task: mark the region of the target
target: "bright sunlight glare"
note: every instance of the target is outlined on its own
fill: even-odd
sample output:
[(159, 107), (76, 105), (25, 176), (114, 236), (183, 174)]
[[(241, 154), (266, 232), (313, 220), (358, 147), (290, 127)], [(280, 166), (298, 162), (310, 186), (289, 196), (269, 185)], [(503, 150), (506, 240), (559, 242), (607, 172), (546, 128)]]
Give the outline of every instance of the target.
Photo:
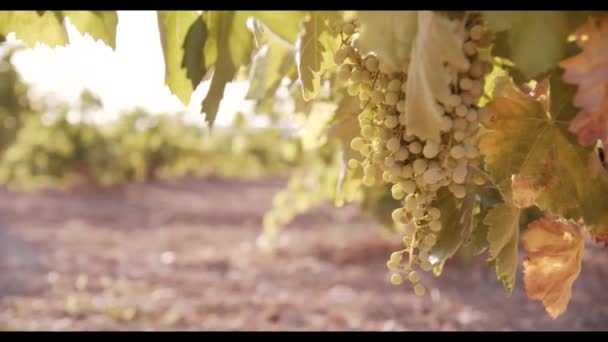
[[(104, 117), (100, 121), (116, 119), (121, 111), (140, 107), (153, 114), (186, 111), (192, 122), (202, 124), (203, 120), (200, 111), (201, 103), (208, 89), (208, 82), (203, 82), (193, 94), (190, 104), (186, 107), (173, 95), (164, 83), (164, 64), (155, 11), (118, 11), (118, 20), (115, 52), (101, 41), (94, 41), (90, 35), (83, 35), (68, 21), (67, 28), (70, 44), (53, 48), (39, 44), (34, 48), (15, 55), (14, 62), (26, 81), (32, 84), (34, 95), (52, 94), (62, 100), (72, 103), (77, 101), (83, 89), (87, 88), (100, 97), (104, 104), (104, 110), (99, 113)], [(246, 111), (248, 103), (244, 99), (247, 89), (247, 82), (235, 82), (227, 85), (225, 96), (221, 104), (215, 125), (220, 126), (228, 125), (238, 110)]]

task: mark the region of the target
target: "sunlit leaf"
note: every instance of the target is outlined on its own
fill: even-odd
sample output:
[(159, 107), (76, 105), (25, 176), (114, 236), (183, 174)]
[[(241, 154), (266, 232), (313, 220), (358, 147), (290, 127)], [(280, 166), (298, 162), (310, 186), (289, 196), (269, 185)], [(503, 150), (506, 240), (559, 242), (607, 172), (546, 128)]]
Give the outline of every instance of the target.
[(530, 299), (542, 301), (548, 314), (554, 319), (565, 311), (571, 298), (572, 286), (581, 271), (581, 265), (585, 242), (575, 226), (558, 222), (548, 217), (544, 217), (529, 224), (523, 236), (523, 243), (525, 250), (529, 253), (523, 264), (524, 270), (524, 283), (526, 293)]

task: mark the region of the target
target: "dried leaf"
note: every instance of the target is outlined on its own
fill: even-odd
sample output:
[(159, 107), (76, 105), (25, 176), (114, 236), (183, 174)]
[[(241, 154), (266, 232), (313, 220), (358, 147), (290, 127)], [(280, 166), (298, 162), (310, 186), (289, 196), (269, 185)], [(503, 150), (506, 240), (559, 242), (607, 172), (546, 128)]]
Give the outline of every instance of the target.
[(526, 293), (531, 300), (542, 301), (548, 314), (554, 319), (563, 313), (566, 309), (571, 297), (572, 286), (581, 271), (581, 264), (584, 247), (584, 241), (574, 225), (561, 223), (548, 217), (544, 217), (531, 223), (523, 236), (524, 249), (529, 253), (523, 264), (524, 270), (524, 283)]

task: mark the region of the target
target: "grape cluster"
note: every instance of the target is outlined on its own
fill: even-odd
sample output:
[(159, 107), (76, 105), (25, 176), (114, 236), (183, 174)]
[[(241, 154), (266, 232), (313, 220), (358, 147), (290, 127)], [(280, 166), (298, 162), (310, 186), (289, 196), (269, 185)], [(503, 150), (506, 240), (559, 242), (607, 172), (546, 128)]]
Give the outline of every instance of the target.
[[(464, 24), (467, 36), (462, 48), (470, 63), (465, 70), (447, 64), (448, 73), (452, 69), (451, 94), (447, 103), (438, 103), (443, 110), (440, 141), (425, 140), (413, 135), (406, 135), (406, 104), (407, 65), (399, 72), (387, 72), (378, 58), (371, 53), (363, 57), (355, 47), (358, 27), (357, 21), (335, 23), (333, 28), (341, 35), (342, 43), (335, 53), (335, 61), (339, 66), (336, 79), (346, 85), (348, 94), (359, 98), (361, 111), (358, 115), (361, 134), (351, 141), (350, 147), (360, 153), (363, 161), (352, 159), (347, 162), (350, 169), (363, 168), (363, 185), (370, 186), (382, 182), (393, 184), (391, 188), (392, 196), (403, 203), (401, 207), (393, 211), (392, 218), (404, 234), (403, 241), (405, 248), (392, 254), (386, 266), (394, 272), (390, 282), (399, 286), (403, 281), (403, 272), (414, 286), (415, 295), (424, 296), (425, 288), (420, 282), (420, 273), (413, 268), (417, 266), (424, 271), (429, 271), (434, 267), (428, 256), (437, 239), (438, 234), (442, 229), (441, 210), (433, 206), (438, 190), (445, 187), (459, 200), (466, 196), (468, 183), (482, 184), (485, 179), (475, 166), (479, 163), (479, 152), (475, 139), (479, 121), (488, 115), (476, 105), (484, 92), (484, 78), (492, 69), (492, 63), (481, 58), (478, 50), (487, 46), (489, 41), (487, 32), (481, 24), (481, 16), (472, 14), (467, 17)], [(404, 253), (408, 256), (409, 262), (403, 263)]]

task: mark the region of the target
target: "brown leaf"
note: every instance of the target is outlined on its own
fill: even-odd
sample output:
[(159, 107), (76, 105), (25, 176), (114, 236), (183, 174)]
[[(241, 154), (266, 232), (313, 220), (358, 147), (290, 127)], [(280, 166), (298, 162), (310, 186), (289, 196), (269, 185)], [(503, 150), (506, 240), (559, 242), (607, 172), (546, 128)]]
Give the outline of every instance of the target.
[(524, 283), (527, 296), (532, 300), (542, 301), (549, 316), (554, 319), (563, 313), (566, 309), (571, 297), (572, 285), (580, 273), (582, 257), (584, 248), (584, 242), (575, 225), (561, 223), (549, 217), (544, 217), (529, 224), (523, 236), (523, 244), (525, 249), (529, 254), (524, 261)]
[(601, 18), (592, 18), (577, 30), (577, 43), (582, 49), (581, 53), (560, 62), (560, 66), (565, 69), (563, 77), (565, 82), (578, 85), (578, 90), (574, 98), (574, 105), (582, 109), (571, 123), (570, 130), (577, 135), (582, 145), (593, 145), (598, 139), (603, 141), (604, 145), (608, 145), (608, 16)]

